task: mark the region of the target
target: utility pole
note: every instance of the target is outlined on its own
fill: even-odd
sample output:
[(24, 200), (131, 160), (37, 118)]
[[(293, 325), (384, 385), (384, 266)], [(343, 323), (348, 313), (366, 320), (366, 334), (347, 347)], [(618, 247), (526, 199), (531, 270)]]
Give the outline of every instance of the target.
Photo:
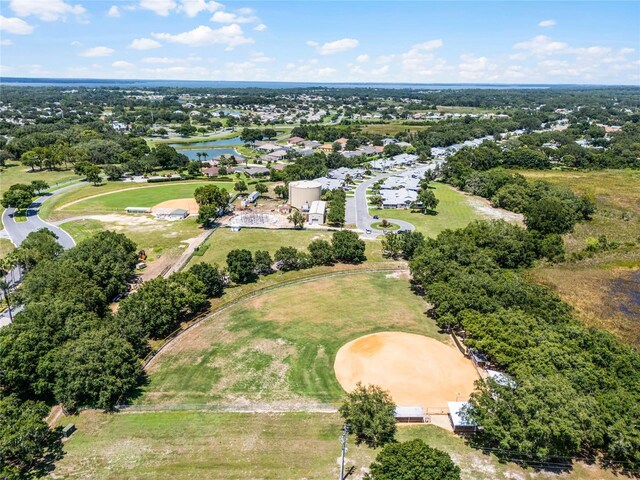
[(347, 445), (347, 439), (349, 431), (349, 427), (346, 423), (343, 428), (343, 432), (340, 439), (342, 447), (341, 457), (340, 478), (339, 480), (344, 480), (344, 466), (345, 454), (347, 450), (346, 443)]

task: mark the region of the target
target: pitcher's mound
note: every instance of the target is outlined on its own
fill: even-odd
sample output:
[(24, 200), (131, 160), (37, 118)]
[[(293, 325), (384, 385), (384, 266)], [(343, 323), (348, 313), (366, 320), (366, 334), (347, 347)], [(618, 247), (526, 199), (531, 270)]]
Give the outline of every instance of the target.
[(152, 209), (153, 214), (160, 209), (183, 209), (187, 210), (191, 215), (199, 212), (199, 206), (194, 198), (183, 198), (181, 199), (174, 199), (165, 201), (155, 205)]
[(396, 404), (407, 406), (421, 406), (425, 408), (445, 408), (448, 401), (466, 401), (474, 389), (474, 383), (479, 377), (472, 363), (456, 349), (434, 339), (419, 335), (397, 332), (382, 332), (361, 337), (344, 345), (337, 353), (334, 366), (337, 379), (345, 391), (352, 391), (358, 382), (377, 385), (389, 391)]

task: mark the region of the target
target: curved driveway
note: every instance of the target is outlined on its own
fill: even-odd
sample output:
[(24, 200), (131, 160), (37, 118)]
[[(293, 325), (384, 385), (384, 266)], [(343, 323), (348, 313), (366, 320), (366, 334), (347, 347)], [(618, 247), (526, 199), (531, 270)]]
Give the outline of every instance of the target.
[[(368, 188), (379, 180), (402, 173), (410, 173), (414, 168), (411, 168), (401, 171), (381, 173), (360, 183), (355, 190), (355, 216), (357, 228), (365, 232), (370, 228), (371, 234), (364, 234), (370, 237), (376, 237), (384, 233), (382, 230), (372, 228), (371, 225), (379, 221), (375, 219), (370, 215), (366, 193)], [(411, 231), (415, 230), (415, 226), (411, 223), (393, 218), (393, 210), (389, 210), (390, 216), (384, 216), (387, 220), (398, 225), (401, 230), (407, 230)], [(425, 167), (422, 164), (420, 168)], [(433, 168), (436, 168), (434, 163)]]
[(59, 227), (53, 225), (41, 219), (38, 214), (39, 209), (46, 200), (70, 189), (86, 183), (87, 182), (79, 182), (56, 190), (51, 193), (42, 196), (35, 200), (26, 210), (26, 221), (20, 222), (16, 222), (14, 216), (16, 209), (14, 208), (5, 209), (2, 215), (2, 221), (4, 228), (13, 244), (18, 247), (30, 233), (43, 228), (50, 230), (58, 236), (58, 241), (66, 250), (75, 246), (75, 242), (71, 236)]

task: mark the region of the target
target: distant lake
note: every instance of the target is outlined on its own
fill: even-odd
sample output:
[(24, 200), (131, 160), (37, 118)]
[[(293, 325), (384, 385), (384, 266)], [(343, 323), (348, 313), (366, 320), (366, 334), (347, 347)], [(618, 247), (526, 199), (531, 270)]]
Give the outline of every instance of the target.
[(237, 157), (242, 155), (239, 152), (232, 148), (206, 148), (202, 149), (197, 149), (185, 150), (187, 149), (178, 150), (178, 152), (185, 155), (192, 160), (199, 160), (197, 154), (198, 153), (207, 153), (208, 155), (207, 159), (203, 158), (201, 160), (210, 160), (217, 156), (224, 155), (233, 155)]
[(205, 147), (231, 146), (229, 145), (243, 145), (244, 143), (239, 135), (235, 137), (226, 139), (199, 142), (185, 143), (173, 143), (168, 145), (178, 150)]

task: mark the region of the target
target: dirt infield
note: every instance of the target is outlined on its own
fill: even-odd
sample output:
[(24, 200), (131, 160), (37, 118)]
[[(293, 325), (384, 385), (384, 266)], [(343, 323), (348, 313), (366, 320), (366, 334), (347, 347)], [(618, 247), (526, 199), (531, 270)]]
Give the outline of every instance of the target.
[(389, 391), (396, 404), (407, 406), (421, 406), (425, 408), (446, 407), (448, 401), (466, 401), (474, 389), (474, 381), (479, 378), (477, 372), (471, 362), (456, 349), (437, 340), (424, 336), (399, 332), (382, 332), (361, 337), (342, 346), (337, 353), (334, 366), (337, 379), (345, 391), (351, 391), (358, 382), (377, 385)]
[(194, 198), (183, 198), (181, 199), (175, 199), (169, 200), (159, 203), (152, 207), (152, 212), (155, 213), (159, 209), (183, 209), (187, 210), (191, 215), (199, 212), (199, 206)]

